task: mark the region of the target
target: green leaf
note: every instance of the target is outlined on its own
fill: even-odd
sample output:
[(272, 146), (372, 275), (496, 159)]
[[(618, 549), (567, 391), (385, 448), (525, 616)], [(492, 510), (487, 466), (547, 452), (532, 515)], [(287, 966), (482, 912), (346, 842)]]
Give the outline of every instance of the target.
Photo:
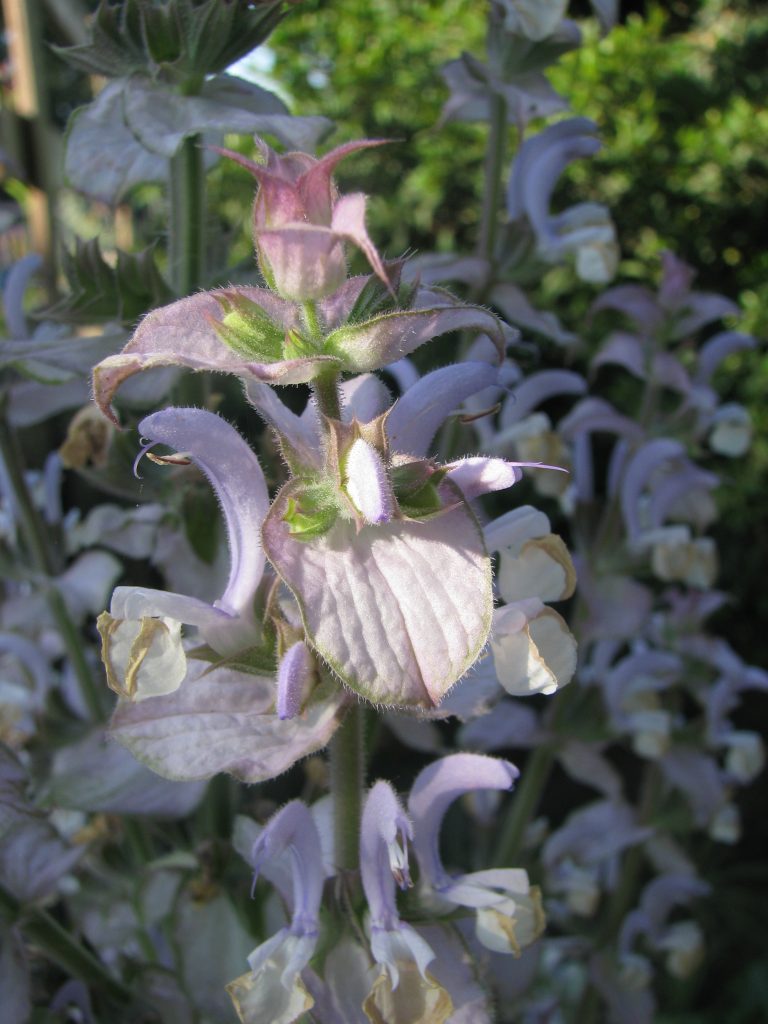
[(209, 662), (211, 666), (210, 671), (216, 668), (224, 667), (240, 672), (260, 677), (273, 675), (277, 669), (274, 633), (272, 629), (265, 626), (264, 632), (265, 640), (261, 645), (245, 649), (232, 655), (224, 657), (207, 645), (201, 645), (187, 652), (189, 658)]
[(391, 311), (409, 309), (418, 289), (418, 281), (399, 285), (395, 299), (379, 278), (372, 274), (357, 298), (347, 320), (352, 323), (360, 322), (370, 319), (379, 314)]
[(50, 319), (66, 322), (87, 323), (118, 321), (126, 325), (132, 324), (144, 313), (169, 302), (174, 296), (156, 266), (153, 247), (131, 255), (118, 250), (116, 264), (113, 268), (105, 259), (96, 238), (88, 241), (77, 241), (74, 251), (64, 252), (62, 262), (70, 293), (41, 314)]

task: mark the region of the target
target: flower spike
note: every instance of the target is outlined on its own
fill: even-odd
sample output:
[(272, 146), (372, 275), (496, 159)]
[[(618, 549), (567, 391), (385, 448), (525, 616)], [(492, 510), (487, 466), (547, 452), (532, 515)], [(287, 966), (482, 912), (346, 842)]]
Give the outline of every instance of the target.
[(399, 920), (394, 895), (395, 882), (403, 888), (409, 884), (407, 844), (413, 837), (412, 827), (391, 786), (386, 781), (379, 781), (370, 789), (362, 814), (360, 849), (361, 879), (370, 910), (371, 948), (375, 961), (389, 973), (392, 990), (397, 988), (402, 961), (413, 961), (426, 981), (426, 966), (435, 956), (425, 940), (411, 926)]

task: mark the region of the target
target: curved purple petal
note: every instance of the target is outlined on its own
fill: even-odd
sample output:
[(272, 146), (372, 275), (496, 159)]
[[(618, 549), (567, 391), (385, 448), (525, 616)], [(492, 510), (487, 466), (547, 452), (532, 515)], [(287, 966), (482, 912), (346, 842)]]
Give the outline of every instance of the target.
[(560, 345), (572, 345), (579, 339), (576, 334), (564, 328), (555, 314), (537, 309), (531, 305), (523, 290), (515, 285), (506, 282), (494, 286), (489, 299), (501, 312), (508, 321), (516, 326), (542, 335)]
[(266, 422), (280, 434), (282, 441), (289, 446), (297, 461), (305, 466), (320, 469), (321, 457), (320, 439), (316, 417), (298, 416), (285, 405), (271, 386), (260, 381), (250, 380), (245, 382), (245, 394), (248, 401), (258, 412)]
[(250, 859), (256, 877), (265, 869), (289, 854), (293, 894), (292, 920), (295, 928), (304, 932), (318, 929), (318, 916), (321, 902), (324, 879), (320, 837), (313, 817), (308, 807), (298, 799), (287, 804), (269, 820), (254, 843)]
[(717, 334), (707, 340), (702, 346), (698, 354), (697, 369), (694, 382), (698, 385), (705, 386), (710, 383), (712, 376), (719, 365), (732, 352), (755, 348), (755, 338), (740, 332), (732, 331), (725, 331)]
[(437, 431), (448, 415), (455, 411), (466, 398), (498, 382), (498, 368), (483, 362), (464, 362), (435, 370), (416, 381), (396, 403), (387, 420), (386, 431), (393, 451), (418, 456), (426, 456)]
[(231, 560), (230, 574), (225, 592), (216, 604), (230, 614), (247, 615), (263, 573), (265, 559), (260, 539), (261, 526), (269, 508), (269, 497), (265, 479), (256, 455), (233, 427), (220, 417), (205, 410), (193, 408), (168, 408), (145, 418), (139, 425), (140, 431), (148, 440), (161, 443), (190, 455), (207, 477), (217, 495), (224, 515)]
[(617, 412), (611, 404), (603, 399), (590, 397), (579, 402), (558, 424), (558, 431), (566, 440), (572, 440), (581, 434), (596, 432), (610, 433), (631, 438), (639, 438), (642, 434), (642, 427), (633, 420)]
[(651, 334), (660, 326), (665, 315), (659, 304), (658, 299), (650, 289), (639, 285), (619, 285), (608, 290), (593, 303), (590, 311), (591, 315), (604, 310), (613, 310), (629, 317), (644, 334)]
[(513, 165), (507, 193), (507, 206), (510, 218), (514, 221), (526, 215), (538, 237), (546, 237), (550, 234), (549, 223), (549, 207), (553, 190), (558, 179), (571, 161), (594, 154), (602, 147), (595, 135), (598, 126), (587, 118), (571, 118), (548, 127), (523, 143), (518, 152)]
[(460, 489), (466, 500), (471, 500), (483, 494), (509, 488), (519, 481), (522, 477), (521, 464), (509, 462), (503, 459), (483, 456), (466, 458), (451, 464), (446, 477)]
[(478, 754), (460, 753), (447, 756), (429, 765), (419, 773), (412, 787), (408, 803), (409, 813), (414, 823), (414, 849), (422, 874), (430, 886), (439, 889), (451, 884), (452, 880), (446, 872), (439, 855), (439, 833), (443, 818), (450, 804), (460, 796), (476, 789), (510, 790), (520, 774), (510, 762)]
[(399, 920), (395, 899), (395, 881), (404, 889), (410, 882), (408, 868), (407, 843), (413, 836), (413, 829), (390, 784), (382, 779), (371, 788), (364, 804), (360, 834), (360, 856), (361, 878), (371, 916), (371, 951), (375, 960), (389, 971), (393, 988), (397, 987), (399, 976), (398, 961), (406, 957), (415, 961), (423, 977), (427, 965), (435, 956), (428, 944), (408, 925)]
[(353, 418), (362, 423), (367, 423), (383, 413), (391, 405), (391, 396), (386, 386), (379, 378), (372, 374), (361, 374), (342, 383), (340, 387), (341, 397), (341, 417), (343, 422), (350, 422)]
[(629, 538), (634, 539), (641, 531), (639, 511), (639, 499), (648, 482), (653, 471), (672, 460), (684, 460), (685, 451), (681, 443), (670, 439), (660, 438), (646, 443), (633, 455), (626, 465), (621, 486), (621, 507)]
[(718, 293), (692, 292), (685, 304), (686, 314), (677, 322), (672, 337), (678, 339), (694, 333), (707, 324), (727, 316), (735, 316), (739, 314), (740, 310), (737, 304)]
[(402, 395), (418, 382), (420, 378), (419, 373), (412, 361), (408, 357), (405, 357), (390, 364), (386, 368), (386, 372), (394, 378)]
[(500, 415), (500, 428), (504, 430), (523, 419), (542, 403), (557, 395), (583, 395), (587, 390), (587, 383), (581, 375), (572, 371), (560, 370), (544, 370), (530, 375), (514, 388), (505, 402)]
[(360, 832), (360, 863), (361, 879), (373, 924), (381, 928), (390, 928), (399, 924), (395, 899), (395, 883), (402, 889), (411, 885), (408, 864), (408, 843), (413, 837), (413, 829), (390, 783), (380, 779), (369, 789), (363, 808)]
[(592, 360), (592, 370), (607, 364), (620, 365), (629, 372), (640, 379), (646, 379), (646, 369), (643, 348), (643, 341), (637, 336), (625, 332), (617, 331), (610, 335), (608, 339)]

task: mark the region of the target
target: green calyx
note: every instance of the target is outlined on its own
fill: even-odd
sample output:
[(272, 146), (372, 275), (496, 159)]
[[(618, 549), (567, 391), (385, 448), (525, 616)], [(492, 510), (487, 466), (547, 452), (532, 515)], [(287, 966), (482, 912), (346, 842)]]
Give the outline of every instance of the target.
[(445, 470), (435, 468), (428, 461), (417, 461), (393, 467), (391, 474), (393, 488), (401, 514), (408, 519), (421, 519), (433, 516), (443, 511), (445, 506), (439, 491), (439, 485), (445, 475)]
[(361, 291), (346, 321), (351, 324), (359, 323), (390, 312), (407, 310), (411, 308), (419, 285), (418, 279), (414, 282), (400, 284), (394, 297), (378, 277), (372, 275)]
[(287, 524), (291, 535), (300, 540), (310, 540), (327, 532), (337, 520), (341, 511), (333, 487), (325, 482), (315, 482), (307, 485), (297, 497), (288, 498), (284, 520)]
[(260, 306), (243, 295), (236, 292), (213, 293), (224, 314), (222, 321), (212, 320), (212, 324), (220, 337), (228, 346), (240, 355), (263, 362), (272, 362), (280, 360), (283, 356), (284, 333), (281, 327), (275, 324)]
[(299, 332), (293, 328), (285, 333), (282, 348), (282, 358), (287, 359), (295, 359), (318, 355), (318, 350), (316, 346)]

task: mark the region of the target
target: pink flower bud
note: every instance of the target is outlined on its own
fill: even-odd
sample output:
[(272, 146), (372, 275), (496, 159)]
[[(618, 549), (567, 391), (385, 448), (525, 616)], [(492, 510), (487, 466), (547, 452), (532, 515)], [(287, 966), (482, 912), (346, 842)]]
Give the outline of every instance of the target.
[(300, 713), (311, 686), (314, 668), (311, 652), (303, 640), (293, 644), (284, 654), (279, 665), (277, 681), (277, 715), (282, 720), (294, 718)]

